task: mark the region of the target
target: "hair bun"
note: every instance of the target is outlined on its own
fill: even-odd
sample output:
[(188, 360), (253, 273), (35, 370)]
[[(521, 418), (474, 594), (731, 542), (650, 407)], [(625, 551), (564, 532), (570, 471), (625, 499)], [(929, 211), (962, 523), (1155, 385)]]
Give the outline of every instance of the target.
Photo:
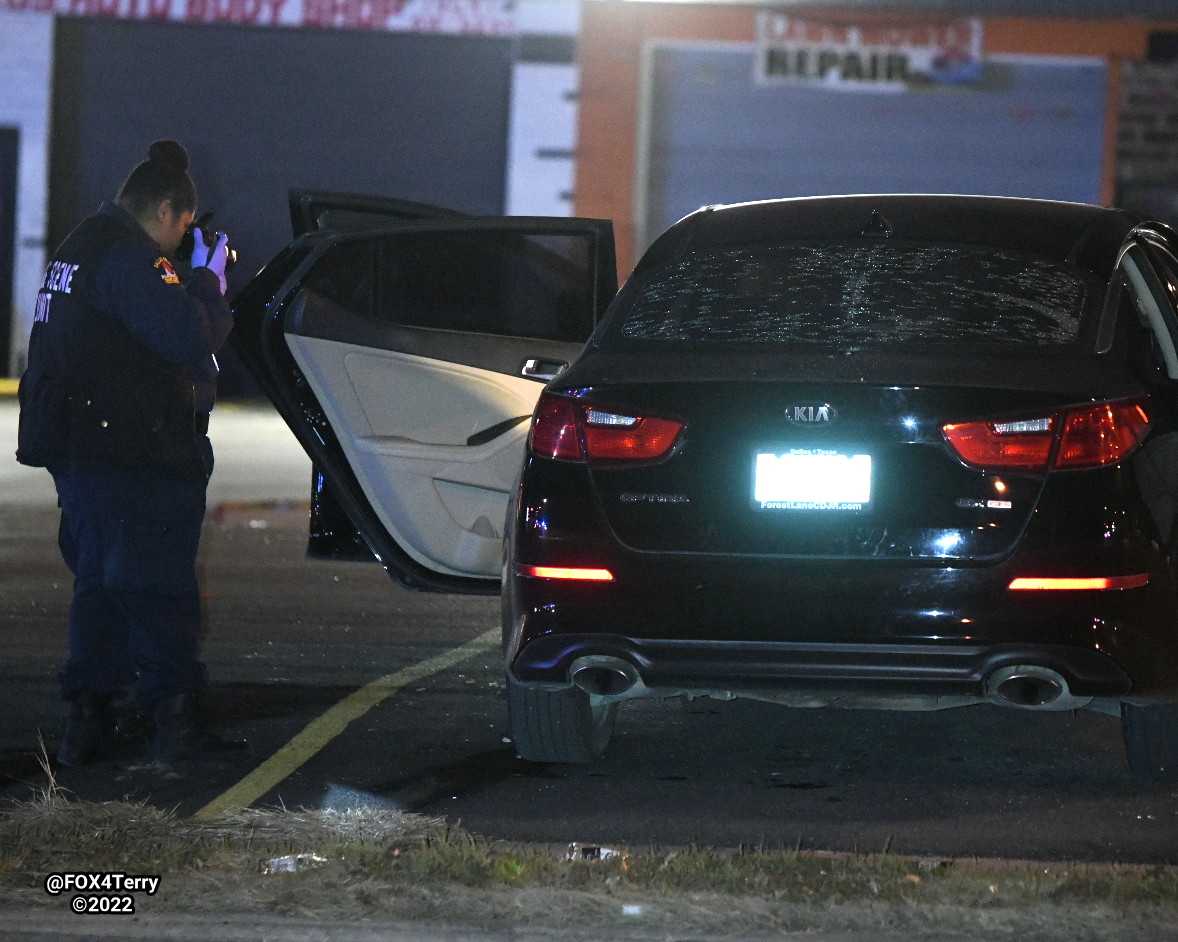
[(175, 140), (158, 140), (151, 144), (148, 154), (148, 160), (176, 169), (181, 172), (187, 171), (189, 165), (188, 154), (184, 147)]

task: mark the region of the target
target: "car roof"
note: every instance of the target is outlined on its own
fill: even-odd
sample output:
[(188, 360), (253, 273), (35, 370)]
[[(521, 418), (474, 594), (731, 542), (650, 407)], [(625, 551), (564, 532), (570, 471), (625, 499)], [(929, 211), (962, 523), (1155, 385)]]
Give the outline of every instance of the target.
[(1123, 242), (1139, 219), (1127, 211), (1082, 203), (991, 196), (899, 194), (860, 195), (792, 198), (703, 207), (678, 221), (653, 243), (635, 268), (636, 275), (690, 252), (707, 252), (751, 243), (869, 238), (965, 243), (1020, 251), (1075, 264), (1105, 278), (1111, 272)]

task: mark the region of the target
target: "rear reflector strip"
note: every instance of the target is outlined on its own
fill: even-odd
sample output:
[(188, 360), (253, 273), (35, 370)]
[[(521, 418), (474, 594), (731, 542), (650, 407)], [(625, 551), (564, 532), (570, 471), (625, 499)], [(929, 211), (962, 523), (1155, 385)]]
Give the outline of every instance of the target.
[(540, 578), (593, 581), (612, 581), (613, 577), (611, 572), (607, 569), (536, 566), (517, 564), (515, 568), (517, 573), (522, 576)]
[(1144, 573), (1125, 576), (1111, 577), (1023, 577), (1015, 578), (1007, 587), (1012, 590), (1118, 590), (1142, 587), (1149, 583), (1149, 575)]

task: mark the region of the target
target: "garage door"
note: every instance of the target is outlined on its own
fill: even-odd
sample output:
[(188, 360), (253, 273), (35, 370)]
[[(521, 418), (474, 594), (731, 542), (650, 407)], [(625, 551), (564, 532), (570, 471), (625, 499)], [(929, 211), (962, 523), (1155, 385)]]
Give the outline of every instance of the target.
[(378, 31), (260, 28), (62, 17), (56, 25), (50, 238), (53, 245), (114, 192), (154, 138), (175, 137), (188, 147), (202, 210), (216, 210), (216, 223), (232, 236), (243, 262), (229, 276), (235, 290), (290, 239), (287, 190), (297, 188), (371, 193), (444, 206), (474, 214), (497, 214), (503, 211), (507, 128), (512, 62), (511, 38), (417, 34)]
[(639, 135), (637, 222), (640, 249), (674, 221), (702, 205), (779, 197), (879, 192), (964, 193), (1099, 202), (1107, 78), (1103, 60), (1008, 57), (987, 61), (980, 82), (972, 87), (937, 87), (899, 92), (850, 91), (795, 84), (758, 85), (754, 80), (754, 53), (752, 45), (700, 46), (661, 44), (648, 49), (644, 71), (643, 117)]

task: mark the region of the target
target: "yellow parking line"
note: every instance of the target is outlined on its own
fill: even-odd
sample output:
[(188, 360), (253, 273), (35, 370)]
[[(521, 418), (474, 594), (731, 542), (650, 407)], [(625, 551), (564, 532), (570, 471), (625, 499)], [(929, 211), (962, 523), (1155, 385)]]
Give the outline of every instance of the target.
[(310, 723), (286, 745), (229, 789), (196, 812), (195, 818), (210, 818), (228, 808), (246, 808), (286, 778), (323, 748), (351, 723), (409, 683), (440, 672), (475, 655), (493, 648), (498, 642), (500, 630), (492, 629), (465, 644), (373, 681), (351, 694)]
[(16, 395), (19, 383), (19, 380), (15, 378), (0, 378), (0, 395)]

